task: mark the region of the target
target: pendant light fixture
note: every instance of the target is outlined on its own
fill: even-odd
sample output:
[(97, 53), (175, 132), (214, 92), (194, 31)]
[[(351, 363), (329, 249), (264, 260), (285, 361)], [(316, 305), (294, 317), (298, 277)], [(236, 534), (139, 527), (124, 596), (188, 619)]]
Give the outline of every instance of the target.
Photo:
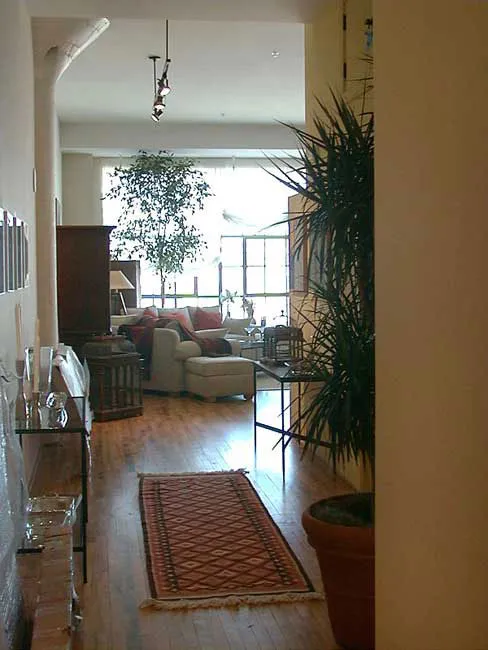
[(166, 97), (171, 90), (168, 79), (168, 71), (171, 60), (169, 57), (168, 44), (168, 35), (169, 31), (168, 24), (168, 20), (165, 21), (165, 60), (160, 79), (157, 78), (157, 62), (161, 57), (157, 55), (151, 55), (148, 57), (153, 63), (153, 75), (154, 97), (151, 118), (156, 122), (158, 122), (164, 111), (165, 107)]

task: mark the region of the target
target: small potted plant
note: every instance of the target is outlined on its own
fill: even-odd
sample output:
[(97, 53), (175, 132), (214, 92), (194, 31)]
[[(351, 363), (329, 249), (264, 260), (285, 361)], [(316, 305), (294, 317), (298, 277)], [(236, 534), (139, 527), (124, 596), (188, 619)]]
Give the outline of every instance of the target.
[(339, 463), (351, 461), (364, 464), (370, 471), (373, 480), (371, 492), (358, 492), (325, 499), (311, 505), (303, 515), (302, 521), (310, 543), (317, 552), (333, 633), (338, 644), (350, 650), (371, 650), (374, 646), (374, 487), (375, 429), (374, 320), (374, 117), (372, 113), (356, 113), (345, 99), (332, 95), (332, 108), (320, 103), (320, 113), (314, 120), (314, 134), (292, 127), (300, 144), (299, 165), (292, 169), (282, 161), (276, 161), (274, 176), (304, 199), (304, 213), (291, 215), (297, 232), (294, 255), (308, 249), (309, 293), (308, 307), (300, 310), (301, 317), (313, 330), (306, 360), (314, 373), (325, 377), (320, 389), (311, 393), (298, 419), (307, 437), (303, 450), (315, 452), (323, 442), (327, 445), (334, 471)]

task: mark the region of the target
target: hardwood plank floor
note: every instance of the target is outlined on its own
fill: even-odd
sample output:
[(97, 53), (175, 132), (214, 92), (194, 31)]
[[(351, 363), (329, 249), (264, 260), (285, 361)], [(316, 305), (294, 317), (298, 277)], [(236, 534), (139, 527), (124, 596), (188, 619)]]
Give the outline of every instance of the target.
[[(320, 602), (220, 609), (199, 609), (182, 612), (142, 611), (137, 607), (148, 595), (143, 544), (137, 497), (137, 472), (183, 472), (246, 468), (257, 491), (316, 586), (321, 588), (320, 576), (314, 553), (307, 542), (300, 523), (301, 512), (311, 502), (324, 496), (349, 490), (347, 484), (332, 476), (321, 457), (300, 459), (301, 448), (295, 443), (289, 445), (286, 454), (286, 482), (282, 483), (280, 450), (271, 448), (278, 436), (263, 429), (259, 430), (256, 457), (253, 446), (253, 404), (237, 397), (211, 404), (189, 397), (144, 395), (144, 416), (94, 425), (91, 438), (91, 461), (88, 536), (88, 584), (81, 586), (77, 568), (77, 586), (82, 602), (84, 618), (78, 648), (93, 650), (331, 650), (336, 647), (332, 637), (325, 604)], [(61, 436), (44, 446), (32, 494), (77, 492), (79, 477), (79, 452), (75, 437)], [(260, 420), (264, 412), (267, 423), (277, 422), (279, 415), (279, 391), (258, 392)]]

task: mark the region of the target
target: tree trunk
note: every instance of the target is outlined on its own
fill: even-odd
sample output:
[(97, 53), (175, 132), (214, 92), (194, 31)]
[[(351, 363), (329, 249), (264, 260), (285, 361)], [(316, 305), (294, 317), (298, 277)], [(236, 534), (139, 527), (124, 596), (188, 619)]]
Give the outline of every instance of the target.
[(160, 274), (161, 298), (162, 308), (164, 308), (165, 303), (166, 283), (166, 276), (161, 273)]

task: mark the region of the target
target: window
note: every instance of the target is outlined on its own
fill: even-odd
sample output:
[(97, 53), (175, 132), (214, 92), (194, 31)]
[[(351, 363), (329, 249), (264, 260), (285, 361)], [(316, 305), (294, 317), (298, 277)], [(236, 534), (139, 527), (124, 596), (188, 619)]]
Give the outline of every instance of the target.
[(268, 325), (279, 321), (283, 314), (288, 319), (288, 281), (289, 277), (288, 236), (281, 236), (254, 235), (256, 236), (223, 236), (221, 246), (222, 254), (221, 275), (222, 289), (237, 294), (234, 302), (226, 305), (226, 309), (234, 317), (242, 316), (242, 297), (252, 300), (254, 307), (254, 317), (258, 323), (265, 317)]
[[(287, 211), (290, 191), (260, 167), (261, 162), (239, 161), (202, 162), (197, 165), (205, 174), (214, 194), (209, 200), (203, 213), (195, 215), (194, 224), (203, 232), (207, 245), (203, 258), (196, 263), (187, 265), (182, 275), (168, 279), (164, 303), (167, 307), (190, 305), (216, 305), (223, 290), (237, 291), (237, 297), (231, 305), (231, 313), (236, 317), (243, 317), (242, 296), (250, 298), (255, 306), (254, 313), (256, 320), (266, 317), (269, 324), (283, 311), (288, 314), (288, 225), (282, 222)], [(161, 305), (159, 279), (149, 266), (141, 259), (141, 305), (145, 306), (153, 304)], [(102, 202), (104, 225), (116, 225), (120, 207), (119, 201), (106, 200)], [(102, 196), (107, 192), (111, 184), (110, 173), (114, 167), (105, 166), (102, 172)]]

